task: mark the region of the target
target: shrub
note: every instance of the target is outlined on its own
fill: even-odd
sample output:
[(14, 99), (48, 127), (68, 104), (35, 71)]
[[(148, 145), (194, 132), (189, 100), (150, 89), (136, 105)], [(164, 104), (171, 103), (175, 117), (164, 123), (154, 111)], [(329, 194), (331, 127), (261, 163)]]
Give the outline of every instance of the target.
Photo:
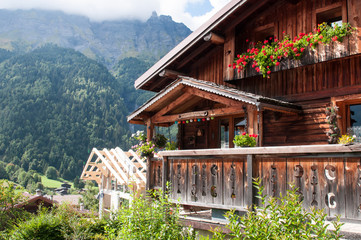
[[(269, 197), (266, 202), (266, 196), (263, 196), (263, 188), (260, 184), (260, 181), (255, 181), (255, 186), (258, 190), (258, 194), (262, 204), (260, 207), (254, 206), (254, 211), (249, 210), (246, 215), (242, 216), (237, 215), (235, 211), (231, 211), (226, 214), (226, 218), (230, 221), (227, 227), (231, 231), (230, 235), (236, 239), (267, 239), (271, 240), (284, 239), (340, 239), (340, 230), (341, 224), (337, 221), (332, 223), (335, 229), (334, 232), (327, 231), (326, 216), (323, 210), (317, 210), (313, 207), (309, 213), (302, 208), (300, 198), (295, 187), (291, 187), (291, 190), (288, 190), (286, 196), (280, 196), (279, 198)], [(222, 239), (223, 236), (218, 233), (211, 239)]]
[(25, 198), (20, 191), (15, 191), (21, 187), (16, 187), (13, 183), (6, 180), (0, 180), (0, 231), (4, 230), (8, 228), (20, 220), (25, 219), (30, 215), (23, 210), (14, 208), (15, 205), (20, 202), (25, 201)]
[(179, 224), (179, 207), (169, 202), (168, 196), (163, 194), (162, 192), (152, 193), (152, 198), (140, 197), (133, 200), (130, 207), (122, 207), (114, 216), (113, 220), (108, 223), (107, 234), (110, 239), (125, 239), (130, 240), (134, 239), (140, 240), (145, 239), (149, 240), (156, 239), (195, 239), (195, 235), (193, 231), (187, 231)]

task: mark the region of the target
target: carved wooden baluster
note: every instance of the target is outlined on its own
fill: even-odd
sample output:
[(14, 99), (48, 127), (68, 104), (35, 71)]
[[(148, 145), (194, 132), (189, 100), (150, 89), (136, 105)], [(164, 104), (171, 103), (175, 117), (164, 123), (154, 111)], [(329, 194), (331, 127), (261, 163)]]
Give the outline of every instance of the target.
[(157, 178), (156, 169), (154, 166), (153, 175), (153, 182), (154, 186), (157, 186)]
[(213, 165), (211, 168), (211, 179), (212, 183), (211, 190), (211, 196), (213, 197), (217, 197), (216, 187), (217, 179), (217, 175), (218, 167), (217, 165)]
[(311, 185), (313, 186), (312, 193), (312, 199), (311, 206), (318, 206), (318, 203), (316, 199), (316, 187), (318, 183), (317, 171), (317, 167), (315, 166), (311, 166), (311, 171), (312, 169), (311, 176)]
[[(359, 192), (361, 191), (361, 165), (358, 165), (358, 177), (357, 184), (359, 188), (360, 191)], [(359, 197), (359, 205), (357, 210), (361, 213), (361, 194)]]
[(162, 175), (161, 166), (158, 166), (157, 174), (158, 176), (157, 181), (158, 179), (157, 184), (159, 186), (163, 185), (162, 184)]
[(235, 191), (235, 183), (236, 179), (235, 172), (235, 167), (234, 163), (232, 163), (231, 168), (231, 172), (230, 177), (231, 187), (232, 191), (231, 196), (232, 199), (236, 198)]
[(271, 168), (271, 176), (270, 180), (271, 186), (271, 196), (274, 197), (276, 196), (277, 180), (277, 170), (275, 165), (272, 165)]
[(298, 193), (300, 197), (300, 201), (302, 201), (304, 197), (302, 192), (301, 189), (301, 178), (303, 175), (304, 171), (302, 166), (300, 165), (296, 165), (294, 168), (294, 175), (296, 179), (295, 184), (296, 189), (297, 187), (297, 193)]
[(180, 190), (181, 186), (180, 188), (181, 184), (181, 164), (178, 164), (177, 167), (177, 189), (178, 187), (177, 192), (179, 195), (181, 192)]
[(192, 201), (197, 201), (197, 195), (196, 197), (197, 191), (197, 185), (198, 171), (198, 167), (197, 165), (193, 165), (192, 168), (192, 182), (191, 197)]
[[(331, 182), (335, 181), (336, 179), (336, 167), (332, 165), (328, 165), (325, 167), (325, 171), (324, 171), (326, 179)], [(325, 201), (328, 207), (332, 209), (336, 208), (337, 205), (336, 198), (335, 194), (333, 192), (328, 192), (325, 198)]]
[(206, 178), (207, 180), (206, 171), (206, 166), (207, 168), (206, 164), (203, 164), (202, 167), (202, 196), (206, 196)]

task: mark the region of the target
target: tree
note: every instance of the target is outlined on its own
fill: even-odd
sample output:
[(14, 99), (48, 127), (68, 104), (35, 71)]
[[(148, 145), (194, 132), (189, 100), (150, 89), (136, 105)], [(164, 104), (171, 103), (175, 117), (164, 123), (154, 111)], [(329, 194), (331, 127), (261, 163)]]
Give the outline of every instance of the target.
[(58, 176), (57, 176), (58, 174), (56, 168), (52, 166), (49, 166), (46, 171), (46, 176), (47, 178), (56, 180)]
[(74, 188), (79, 189), (84, 188), (85, 184), (82, 180), (80, 180), (78, 176), (73, 180), (74, 186)]
[[(21, 210), (13, 208), (16, 204), (25, 200), (24, 196), (22, 195), (21, 191), (16, 191), (17, 188), (16, 188), (14, 184), (6, 180), (0, 180), (0, 209), (2, 209), (0, 212), (0, 231), (1, 231), (11, 226), (18, 220), (24, 218), (26, 218), (27, 214)], [(6, 211), (3, 210), (6, 209)]]
[(81, 194), (82, 196), (82, 197), (79, 201), (84, 204), (84, 208), (87, 209), (98, 212), (99, 207), (99, 201), (96, 197), (96, 196), (98, 193), (98, 189), (95, 187), (93, 182), (89, 181), (88, 181), (85, 186), (85, 192)]

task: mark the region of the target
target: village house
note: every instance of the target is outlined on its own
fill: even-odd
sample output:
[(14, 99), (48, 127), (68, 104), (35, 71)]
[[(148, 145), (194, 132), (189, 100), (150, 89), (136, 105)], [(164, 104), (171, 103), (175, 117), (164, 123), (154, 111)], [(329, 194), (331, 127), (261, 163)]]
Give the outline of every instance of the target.
[[(337, 144), (338, 137), (347, 133), (356, 134), (356, 141), (361, 140), (361, 0), (233, 0), (208, 21), (178, 45), (135, 81), (135, 88), (156, 92), (154, 96), (127, 117), (129, 123), (147, 125), (147, 137), (151, 140), (156, 126), (178, 125), (178, 150), (160, 152), (161, 158), (148, 158), (147, 189), (166, 188), (166, 182), (171, 182), (171, 196), (174, 201), (184, 205), (211, 209), (215, 217), (221, 210), (236, 209), (242, 211), (256, 201), (251, 179), (261, 178), (267, 195), (274, 196), (285, 193), (292, 181), (298, 188), (305, 208), (312, 207), (323, 208), (330, 217), (338, 215), (347, 220), (361, 220), (361, 146), (357, 144)], [(257, 147), (236, 148), (233, 142), (234, 136), (245, 133), (256, 136)], [(343, 36), (323, 31), (327, 24), (332, 29), (339, 29), (343, 23), (349, 23), (353, 29), (345, 27), (351, 35)], [(289, 36), (289, 42), (281, 42)]]

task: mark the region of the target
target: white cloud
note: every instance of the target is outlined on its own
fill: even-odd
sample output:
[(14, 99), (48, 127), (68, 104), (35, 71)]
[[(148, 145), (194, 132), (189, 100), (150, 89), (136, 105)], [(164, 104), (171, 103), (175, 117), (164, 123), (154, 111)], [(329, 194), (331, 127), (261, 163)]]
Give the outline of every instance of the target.
[(0, 0), (0, 8), (5, 9), (28, 9), (59, 10), (67, 13), (88, 16), (93, 21), (97, 21), (121, 19), (139, 19), (144, 21), (150, 17), (153, 11), (155, 11), (160, 15), (170, 15), (176, 22), (182, 22), (193, 30), (198, 27), (212, 16), (213, 14), (231, 0), (209, 0), (211, 5), (213, 6), (213, 10), (201, 16), (194, 17), (185, 11), (187, 4), (206, 0), (139, 0), (135, 1), (129, 0)]

